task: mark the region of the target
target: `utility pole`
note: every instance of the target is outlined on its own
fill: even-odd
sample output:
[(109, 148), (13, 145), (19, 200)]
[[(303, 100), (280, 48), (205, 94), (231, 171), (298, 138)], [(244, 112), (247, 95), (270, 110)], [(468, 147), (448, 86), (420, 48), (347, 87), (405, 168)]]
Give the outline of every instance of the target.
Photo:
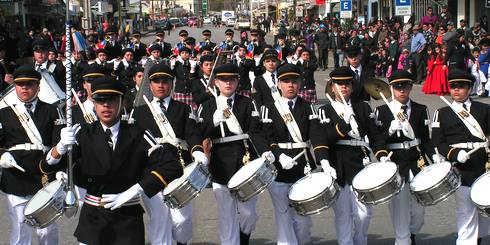
[(142, 10), (142, 1), (144, 0), (140, 0), (139, 5), (139, 14), (140, 20), (139, 30), (141, 33), (144, 29), (144, 20)]

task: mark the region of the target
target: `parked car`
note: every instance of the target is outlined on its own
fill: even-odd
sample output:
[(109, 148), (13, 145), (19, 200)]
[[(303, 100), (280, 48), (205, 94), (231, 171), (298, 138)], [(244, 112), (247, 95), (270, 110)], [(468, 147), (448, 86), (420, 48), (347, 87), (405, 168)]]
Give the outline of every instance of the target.
[(173, 17), (174, 18), (170, 18), (169, 21), (172, 26), (176, 25), (174, 26), (179, 27), (184, 26), (184, 25), (179, 18)]
[(247, 18), (238, 18), (240, 19), (236, 22), (235, 27), (236, 30), (249, 30), (251, 26), (250, 20)]
[(203, 24), (212, 24), (212, 20), (211, 17), (206, 16), (206, 17), (203, 18)]
[(236, 19), (235, 17), (231, 17), (227, 19), (226, 22), (226, 26), (229, 27), (234, 27), (236, 23)]
[(166, 25), (166, 21), (162, 20), (158, 20), (153, 23), (153, 27), (156, 29), (165, 29)]
[(181, 17), (180, 19), (184, 26), (188, 25), (188, 18), (186, 17)]

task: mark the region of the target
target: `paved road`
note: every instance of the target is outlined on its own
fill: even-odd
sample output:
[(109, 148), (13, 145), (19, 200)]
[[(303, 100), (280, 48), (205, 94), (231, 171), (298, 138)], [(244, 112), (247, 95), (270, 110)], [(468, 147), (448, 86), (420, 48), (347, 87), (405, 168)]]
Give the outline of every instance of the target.
[[(451, 196), (448, 200), (434, 207), (426, 208), (425, 223), (421, 232), (417, 237), (417, 244), (428, 245), (439, 245), (454, 244), (456, 236), (455, 231), (455, 200)], [(217, 212), (214, 196), (210, 189), (206, 189), (194, 202), (194, 228), (192, 244), (219, 244)], [(251, 244), (274, 244), (275, 234), (275, 227), (273, 213), (273, 209), (269, 195), (265, 192), (260, 195), (257, 209), (260, 217), (251, 239)], [(383, 245), (394, 244), (393, 232), (387, 204), (375, 207), (369, 231), (368, 244)], [(312, 230), (313, 244), (332, 245), (337, 244), (335, 240), (335, 230), (332, 210), (328, 210), (313, 217), (313, 225)], [(64, 217), (59, 221), (60, 227), (60, 244), (76, 244), (76, 240), (72, 235), (77, 223), (77, 218), (68, 219)], [(3, 222), (0, 223), (0, 245), (8, 244), (9, 224), (8, 212), (5, 203), (5, 196), (0, 193), (0, 216)], [(429, 106), (431, 114), (437, 108), (443, 106), (443, 102), (436, 96), (427, 96), (422, 94), (420, 85), (415, 85), (413, 91), (414, 100)], [(317, 91), (321, 101), (326, 101), (323, 93), (326, 79), (330, 70), (316, 72)], [(224, 28), (219, 30), (209, 27), (213, 32), (213, 41), (217, 42), (223, 39)], [(201, 29), (187, 28), (192, 36), (199, 40)], [(179, 28), (167, 37), (167, 41), (174, 43), (178, 38), (177, 33)], [(143, 38), (145, 42), (153, 41), (153, 36)], [(487, 238), (482, 244), (490, 245), (490, 238)], [(490, 104), (490, 99), (476, 99)], [(377, 106), (381, 102), (375, 101), (371, 106)], [(271, 37), (267, 37), (268, 41), (271, 42)], [(332, 59), (329, 64), (333, 64)]]

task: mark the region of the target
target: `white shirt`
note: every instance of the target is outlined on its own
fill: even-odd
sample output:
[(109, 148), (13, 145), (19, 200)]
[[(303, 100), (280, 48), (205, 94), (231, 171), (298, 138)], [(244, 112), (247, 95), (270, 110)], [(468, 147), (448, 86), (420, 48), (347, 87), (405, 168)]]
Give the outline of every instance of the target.
[(472, 100), (468, 99), (466, 101), (462, 103), (454, 101), (451, 103), (456, 104), (457, 104), (461, 106), (463, 106), (463, 104), (465, 105), (466, 109), (468, 112), (469, 114), (470, 112), (471, 105), (471, 101)]
[(296, 96), (295, 98), (291, 99), (290, 99), (283, 97), (280, 98), (280, 102), (283, 107), (284, 108), (288, 108), (289, 110), (289, 101), (292, 101), (293, 103), (293, 104), (292, 108), (294, 109), (296, 102), (298, 97)]
[[(403, 104), (396, 100), (393, 101), (389, 103), (391, 104), (390, 106), (394, 104), (395, 106), (395, 110), (396, 112), (400, 112), (402, 111), (401, 108)], [(411, 100), (409, 99), (407, 103), (404, 105), (407, 105), (408, 106), (405, 112), (406, 113), (408, 118), (410, 118), (411, 108)]]
[[(21, 104), (25, 106), (25, 104), (30, 103), (32, 104), (31, 110), (33, 114), (35, 111), (35, 110), (38, 100), (38, 98), (35, 98), (35, 99), (29, 102), (23, 102), (19, 100), (19, 104)], [(25, 107), (26, 109), (27, 111), (27, 107)]]
[(221, 95), (218, 96), (218, 100), (220, 103), (220, 105), (226, 105), (228, 106), (227, 102), (230, 97), (232, 99), (232, 103), (231, 107), (233, 107), (235, 99), (235, 93), (234, 93), (229, 97), (228, 97)]
[(104, 134), (106, 130), (108, 127), (111, 131), (111, 137), (113, 144), (113, 149), (111, 150), (114, 150), (116, 145), (119, 131), (120, 127), (120, 121), (117, 122), (117, 123), (110, 127), (105, 126), (102, 122), (101, 125), (103, 129)]
[(46, 70), (48, 69), (47, 64), (48, 66), (48, 60), (47, 60), (41, 64), (40, 65), (39, 69), (41, 70), (36, 70), (38, 69), (38, 65), (40, 64), (36, 63), (35, 64), (34, 69), (39, 72), (43, 71), (42, 70)]
[(351, 65), (350, 66), (351, 69), (355, 74), (357, 69), (358, 70), (358, 74), (360, 78), (362, 71), (362, 65), (360, 65), (356, 68)]
[[(167, 97), (163, 99), (163, 103), (166, 109), (167, 110), (168, 110), (171, 97), (172, 96), (167, 96)], [(159, 102), (161, 99), (154, 97), (151, 103), (152, 103), (154, 107), (155, 106), (159, 108), (160, 108), (160, 104)]]
[[(267, 84), (271, 83), (277, 85), (278, 80), (277, 78), (277, 74), (275, 70), (273, 73), (270, 73), (270, 72), (266, 70), (266, 71), (263, 75), (263, 77), (267, 83)], [(275, 80), (275, 82), (272, 81), (272, 77), (271, 74), (274, 74)]]

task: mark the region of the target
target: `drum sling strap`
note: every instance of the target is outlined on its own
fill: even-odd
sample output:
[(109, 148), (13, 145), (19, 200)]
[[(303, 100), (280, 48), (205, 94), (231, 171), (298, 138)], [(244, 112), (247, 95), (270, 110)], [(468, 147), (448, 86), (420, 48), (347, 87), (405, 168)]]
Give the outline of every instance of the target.
[[(39, 97), (44, 101), (48, 103), (52, 104), (64, 98), (65, 98), (65, 94), (60, 88), (53, 77), (48, 71), (49, 70), (41, 69), (37, 71), (41, 74), (42, 77), (40, 83), (40, 87), (50, 88), (48, 89), (41, 89), (39, 92)], [(51, 65), (50, 68), (53, 69), (53, 65)], [(55, 97), (54, 99), (53, 94), (54, 92)]]

